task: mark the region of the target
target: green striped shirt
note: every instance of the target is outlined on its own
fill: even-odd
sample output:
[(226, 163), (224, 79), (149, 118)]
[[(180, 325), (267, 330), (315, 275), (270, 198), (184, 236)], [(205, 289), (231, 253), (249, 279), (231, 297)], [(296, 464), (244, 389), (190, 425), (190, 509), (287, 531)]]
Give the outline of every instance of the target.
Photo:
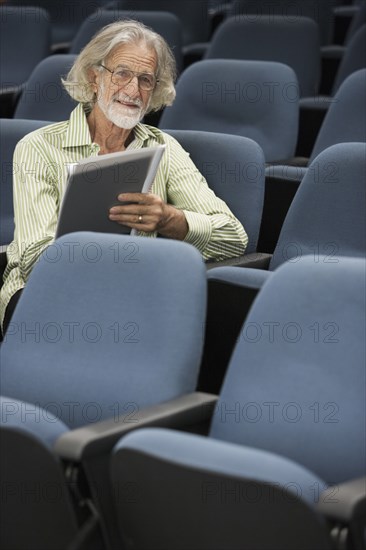
[[(6, 307), (13, 294), (24, 286), (35, 262), (44, 249), (52, 243), (54, 239), (60, 204), (67, 183), (67, 166), (83, 158), (98, 155), (100, 149), (98, 144), (92, 142), (88, 124), (83, 107), (80, 103), (72, 112), (69, 120), (44, 127), (25, 136), (16, 147), (13, 160), (13, 183), (15, 227), (14, 239), (7, 249), (8, 264), (4, 276), (4, 283), (0, 292), (0, 322), (2, 323)], [(243, 227), (231, 212), (225, 203), (210, 190), (205, 180), (182, 147), (169, 135), (154, 127), (138, 124), (134, 129), (134, 140), (129, 144), (128, 149), (135, 149), (162, 144), (166, 144), (166, 150), (161, 161), (151, 191), (184, 212), (189, 227), (185, 241), (197, 247), (205, 260), (212, 259), (218, 260), (239, 255), (244, 252), (248, 239)], [(138, 235), (156, 237), (156, 233), (143, 233)]]

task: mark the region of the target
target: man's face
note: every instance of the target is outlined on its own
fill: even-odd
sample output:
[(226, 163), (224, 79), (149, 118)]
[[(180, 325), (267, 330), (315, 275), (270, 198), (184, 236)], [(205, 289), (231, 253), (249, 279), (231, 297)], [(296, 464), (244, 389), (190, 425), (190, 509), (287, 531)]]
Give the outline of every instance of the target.
[[(143, 43), (122, 45), (114, 49), (105, 61), (104, 66), (108, 68), (95, 73), (95, 81), (97, 88), (97, 104), (108, 120), (120, 128), (132, 129), (143, 117), (148, 107), (153, 89), (149, 90), (144, 89), (152, 78), (153, 82), (156, 69), (156, 56), (155, 51), (150, 49)], [(126, 77), (126, 71), (133, 71), (132, 78), (128, 83)]]

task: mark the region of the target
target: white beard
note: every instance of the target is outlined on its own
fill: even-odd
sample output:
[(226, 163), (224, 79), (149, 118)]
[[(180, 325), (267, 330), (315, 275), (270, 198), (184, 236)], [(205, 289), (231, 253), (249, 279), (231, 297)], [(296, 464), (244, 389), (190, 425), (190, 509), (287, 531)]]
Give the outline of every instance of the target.
[[(113, 96), (109, 104), (106, 103), (103, 98), (104, 94), (104, 84), (101, 84), (100, 97), (98, 100), (98, 104), (102, 112), (103, 112), (107, 119), (120, 128), (127, 129), (131, 129), (142, 120), (146, 112), (148, 104), (144, 109), (141, 100), (133, 100), (127, 96), (118, 93)], [(140, 108), (137, 110), (128, 108), (117, 101), (114, 101), (118, 98), (131, 102), (137, 105)]]

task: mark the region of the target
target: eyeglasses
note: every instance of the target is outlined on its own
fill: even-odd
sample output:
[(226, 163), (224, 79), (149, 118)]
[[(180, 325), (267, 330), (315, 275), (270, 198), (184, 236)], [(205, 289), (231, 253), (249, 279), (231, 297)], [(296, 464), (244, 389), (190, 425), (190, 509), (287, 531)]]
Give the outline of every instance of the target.
[(113, 71), (101, 64), (99, 65), (106, 70), (111, 73), (111, 81), (115, 84), (119, 86), (124, 86), (130, 83), (132, 79), (136, 76), (138, 80), (138, 85), (140, 89), (146, 91), (150, 91), (154, 89), (159, 80), (156, 79), (155, 75), (148, 73), (139, 73), (126, 68), (122, 66), (117, 66)]

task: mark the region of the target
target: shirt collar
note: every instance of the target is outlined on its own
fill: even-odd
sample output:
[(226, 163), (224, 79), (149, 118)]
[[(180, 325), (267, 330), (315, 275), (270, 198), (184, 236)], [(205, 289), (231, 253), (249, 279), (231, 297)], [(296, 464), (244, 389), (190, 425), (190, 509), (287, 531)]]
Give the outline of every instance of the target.
[[(80, 146), (91, 145), (92, 141), (89, 128), (87, 121), (87, 113), (83, 104), (79, 103), (75, 109), (72, 112), (69, 119), (69, 124), (64, 139), (63, 148), (77, 147)], [(147, 141), (151, 139), (164, 143), (160, 136), (161, 132), (152, 127), (139, 123), (133, 128), (134, 138), (133, 145), (142, 145)]]
[(153, 128), (143, 124), (142, 123), (138, 123), (134, 128), (133, 130), (134, 134), (134, 139), (143, 143), (148, 140), (151, 139), (155, 139), (153, 140), (159, 141), (157, 133), (152, 130), (154, 130)]
[(64, 139), (63, 148), (76, 147), (80, 146), (91, 145), (92, 143), (89, 127), (87, 121), (85, 109), (83, 104), (79, 103), (75, 109), (71, 113), (69, 120), (69, 124)]

